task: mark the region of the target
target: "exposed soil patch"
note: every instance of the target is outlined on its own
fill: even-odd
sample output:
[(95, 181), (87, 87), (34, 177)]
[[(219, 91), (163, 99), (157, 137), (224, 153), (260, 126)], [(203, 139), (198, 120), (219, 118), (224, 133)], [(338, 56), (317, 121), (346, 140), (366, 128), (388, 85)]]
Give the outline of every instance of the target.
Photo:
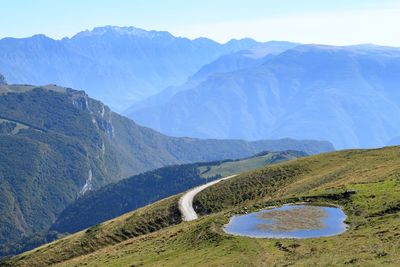
[(263, 230), (276, 231), (292, 231), (296, 230), (319, 229), (323, 229), (325, 226), (323, 219), (328, 215), (323, 208), (314, 206), (301, 206), (286, 210), (275, 210), (262, 213), (258, 214), (257, 218), (270, 221), (268, 223), (262, 224), (258, 224), (258, 228)]

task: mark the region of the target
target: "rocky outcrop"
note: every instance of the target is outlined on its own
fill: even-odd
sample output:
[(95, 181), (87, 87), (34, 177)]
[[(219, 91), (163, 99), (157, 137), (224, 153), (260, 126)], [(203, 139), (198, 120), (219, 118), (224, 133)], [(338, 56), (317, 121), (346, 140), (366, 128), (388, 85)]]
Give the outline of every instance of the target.
[(96, 128), (103, 132), (111, 139), (113, 136), (114, 129), (111, 123), (111, 110), (101, 102), (91, 99), (88, 96), (84, 91), (79, 91), (71, 89), (67, 89), (66, 93), (67, 92), (70, 97), (72, 101), (73, 106), (78, 109), (84, 111), (92, 115), (92, 121)]

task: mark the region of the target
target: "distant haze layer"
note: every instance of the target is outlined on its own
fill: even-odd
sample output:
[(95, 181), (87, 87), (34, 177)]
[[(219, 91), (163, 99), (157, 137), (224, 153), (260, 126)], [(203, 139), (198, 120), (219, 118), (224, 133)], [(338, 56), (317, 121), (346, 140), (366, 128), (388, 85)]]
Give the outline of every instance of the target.
[[(368, 45), (341, 47), (317, 45), (303, 45), (295, 47), (275, 56), (268, 56), (262, 61), (258, 61), (233, 71), (220, 72), (218, 68), (221, 64), (208, 64), (208, 74), (199, 81), (190, 80), (180, 88), (174, 89), (176, 93), (157, 105), (153, 103), (143, 106), (143, 102), (133, 106), (127, 113), (140, 124), (148, 126), (170, 135), (221, 138), (238, 138), (252, 140), (263, 138), (271, 138), (284, 137), (329, 140), (338, 148), (363, 147), (377, 147), (396, 143), (400, 134), (400, 49)], [(239, 60), (230, 58), (223, 61), (229, 65), (236, 64)], [(215, 65), (214, 71), (209, 68)]]
[(84, 90), (88, 92), (90, 96), (103, 101), (115, 110), (120, 111), (128, 107), (134, 102), (156, 93), (170, 85), (178, 85), (182, 83), (202, 66), (225, 54), (254, 46), (257, 42), (251, 39), (233, 40), (223, 45), (206, 38), (201, 38), (193, 40), (175, 37), (168, 32), (148, 31), (132, 27), (124, 27), (106, 26), (96, 28), (91, 31), (83, 31), (70, 38), (65, 38), (61, 40), (54, 40), (43, 35), (36, 35), (32, 37), (19, 39), (13, 38), (5, 38), (0, 40), (0, 73), (4, 74), (10, 83), (46, 85), (44, 84), (55, 84)]
[(328, 140), (334, 143), (336, 148), (371, 147), (398, 144), (400, 139), (400, 94), (398, 88), (400, 81), (400, 49), (371, 45), (344, 46), (306, 45), (295, 43), (274, 41), (262, 43), (250, 39), (234, 40), (221, 44), (205, 38), (191, 40), (174, 36), (167, 32), (147, 31), (132, 27), (105, 26), (81, 32), (72, 37), (57, 41), (41, 35), (23, 39), (7, 38), (0, 40), (0, 71), (10, 83), (50, 84), (54, 83), (87, 91), (90, 96), (103, 101), (117, 111), (122, 112), (142, 125), (150, 127), (169, 135), (208, 138), (231, 138), (248, 140), (286, 138)]

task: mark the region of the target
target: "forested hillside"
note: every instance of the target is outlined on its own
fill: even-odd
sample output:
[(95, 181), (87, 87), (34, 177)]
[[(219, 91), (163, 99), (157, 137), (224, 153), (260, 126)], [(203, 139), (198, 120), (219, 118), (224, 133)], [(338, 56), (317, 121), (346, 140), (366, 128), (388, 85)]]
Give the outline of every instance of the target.
[(117, 183), (106, 186), (83, 197), (66, 208), (58, 218), (54, 225), (49, 229), (62, 233), (67, 232), (72, 233), (115, 217), (161, 199), (184, 191), (188, 189), (204, 183), (209, 179), (210, 180), (255, 169), (264, 166), (296, 158), (306, 156), (305, 152), (287, 151), (282, 152), (268, 152), (252, 157), (240, 160), (229, 160), (206, 163), (200, 163), (184, 165), (177, 165), (166, 167), (127, 178)]
[(304, 151), (309, 154), (333, 150), (332, 145), (327, 142), (286, 140), (251, 142), (235, 140), (205, 140), (168, 137), (150, 129), (139, 126), (132, 121), (114, 113), (106, 106), (100, 102), (90, 98), (83, 92), (51, 85), (44, 87), (13, 85), (1, 85), (0, 90), (0, 211), (0, 242), (7, 242), (47, 230), (64, 208), (81, 196), (92, 190), (129, 176), (167, 165), (194, 162), (246, 157), (264, 150), (286, 150), (290, 149)]

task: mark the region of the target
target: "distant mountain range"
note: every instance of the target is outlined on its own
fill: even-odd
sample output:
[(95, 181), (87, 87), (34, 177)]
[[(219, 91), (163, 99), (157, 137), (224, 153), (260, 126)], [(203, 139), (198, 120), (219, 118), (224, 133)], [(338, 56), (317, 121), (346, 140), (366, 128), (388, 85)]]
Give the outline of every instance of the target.
[(55, 40), (42, 35), (19, 39), (5, 38), (0, 40), (0, 73), (4, 74), (9, 83), (38, 84), (60, 84), (68, 87), (85, 89), (90, 96), (100, 100), (139, 123), (169, 135), (204, 138), (257, 140), (283, 138), (329, 140), (338, 148), (365, 147), (378, 147), (386, 145), (399, 144), (400, 128), (400, 95), (399, 91), (400, 49), (371, 45), (341, 47), (318, 45), (303, 45), (296, 43), (274, 41), (262, 43), (250, 39), (234, 40), (221, 44), (205, 38), (191, 39), (172, 36), (169, 32), (148, 31), (132, 27), (104, 26), (81, 32), (70, 38)]
[[(367, 45), (340, 47), (317, 45), (297, 45), (277, 55), (268, 55), (260, 60), (246, 59), (244, 52), (221, 57), (216, 61), (207, 65), (192, 77), (202, 77), (198, 79), (190, 79), (187, 83), (171, 92), (170, 88), (154, 96), (131, 107), (126, 114), (140, 124), (150, 127), (170, 135), (209, 138), (235, 138), (253, 140), (264, 138), (308, 138), (320, 140), (330, 140), (338, 148), (361, 147), (378, 147), (395, 143), (400, 135), (400, 49), (396, 48)], [(205, 68), (208, 75), (202, 75)]]
[(0, 243), (5, 243), (47, 230), (65, 208), (78, 198), (105, 185), (129, 176), (168, 165), (246, 157), (262, 151), (298, 150), (311, 154), (334, 150), (329, 142), (285, 140), (249, 142), (237, 140), (203, 140), (188, 138), (179, 138), (166, 136), (148, 128), (139, 126), (132, 121), (113, 112), (102, 103), (87, 96), (85, 92), (52, 85), (41, 87), (22, 85), (0, 85)]
[(221, 44), (205, 38), (190, 40), (186, 38), (175, 37), (168, 32), (148, 31), (132, 27), (106, 26), (95, 28), (91, 31), (83, 31), (70, 38), (64, 38), (60, 40), (54, 40), (43, 35), (36, 35), (32, 37), (19, 39), (13, 38), (5, 38), (0, 40), (0, 72), (6, 76), (10, 83), (46, 85), (52, 83), (79, 89), (85, 89), (89, 95), (106, 103), (116, 110), (123, 110), (127, 108), (134, 102), (156, 93), (168, 86), (181, 84), (201, 67), (222, 55), (252, 47), (259, 43), (251, 39), (233, 40), (225, 44)]
[(210, 76), (220, 73), (226, 73), (260, 65), (268, 59), (287, 50), (300, 45), (296, 43), (272, 41), (271, 42), (259, 43), (248, 49), (242, 50), (225, 55), (222, 56), (208, 64), (203, 66), (183, 84), (176, 86), (170, 86), (156, 94), (137, 102), (125, 111), (123, 113), (128, 115), (137, 110), (160, 105), (166, 103), (177, 93), (183, 91), (190, 89), (198, 85)]

